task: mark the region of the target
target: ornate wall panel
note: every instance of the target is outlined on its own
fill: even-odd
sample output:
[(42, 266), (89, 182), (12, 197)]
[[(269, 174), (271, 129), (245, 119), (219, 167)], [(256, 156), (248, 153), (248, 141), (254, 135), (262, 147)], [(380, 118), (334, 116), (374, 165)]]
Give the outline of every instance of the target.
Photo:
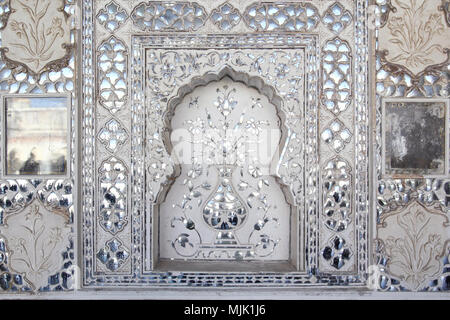
[[(243, 1), (41, 0), (0, 1), (0, 92), (2, 96), (0, 165), (0, 288), (4, 293), (139, 288), (150, 290), (170, 288), (269, 288), (273, 290), (341, 287), (362, 291), (446, 291), (449, 287), (449, 209), (450, 198), (449, 115), (449, 3), (443, 0), (367, 0)], [(7, 99), (17, 99), (21, 111), (28, 100), (56, 97), (69, 99), (68, 149), (65, 175), (41, 175), (15, 164), (21, 155), (8, 149), (12, 112)], [(252, 152), (269, 139), (273, 142), (264, 165)], [(43, 164), (36, 147), (30, 151), (27, 163)], [(39, 124), (52, 123), (41, 115)]]
[[(1, 1), (1, 9), (0, 90), (2, 95), (7, 94), (10, 99), (17, 97), (19, 105), (26, 106), (29, 101), (46, 101), (49, 96), (67, 100), (69, 120), (66, 136), (69, 142), (64, 160), (65, 174), (52, 176), (46, 175), (21, 175), (11, 176), (2, 165), (0, 176), (0, 248), (1, 255), (0, 270), (0, 286), (3, 293), (24, 292), (71, 291), (77, 286), (77, 202), (77, 179), (78, 95), (77, 56), (75, 48), (76, 36), (75, 1), (44, 1), (31, 0), (27, 1)], [(39, 121), (39, 125), (34, 125), (34, 134), (38, 135), (56, 125), (46, 114), (37, 112), (34, 116), (41, 114), (42, 118), (38, 119), (32, 118), (33, 122)], [(8, 134), (5, 124), (10, 118), (12, 112), (3, 101), (1, 116), (3, 142)], [(1, 163), (9, 165), (13, 152), (6, 154), (8, 150), (2, 145)], [(64, 116), (59, 120), (57, 113), (52, 113), (57, 121), (65, 121)], [(19, 114), (20, 121), (26, 122), (27, 117)], [(57, 145), (48, 145), (49, 151)], [(24, 140), (23, 147), (28, 146)]]
[[(355, 149), (367, 153), (367, 79), (361, 79), (359, 86), (355, 85), (356, 70), (367, 70), (368, 54), (367, 5), (365, 1), (270, 2), (256, 3), (252, 1), (213, 3), (207, 1), (187, 2), (84, 1), (83, 18), (85, 26), (84, 56), (85, 142), (83, 161), (83, 226), (84, 284), (87, 288), (123, 285), (146, 287), (195, 286), (278, 286), (286, 284), (294, 286), (350, 284), (365, 286), (369, 254), (367, 250), (368, 232), (367, 156), (356, 155)], [(258, 125), (271, 120), (241, 106), (253, 104), (263, 106), (263, 110), (275, 109), (280, 119), (276, 123), (285, 127), (279, 161), (269, 175), (260, 172), (261, 168), (248, 164), (231, 170), (232, 161), (217, 171), (207, 165), (177, 165), (172, 134), (182, 127), (190, 135), (204, 131), (202, 123), (213, 129), (222, 104), (234, 106), (227, 113), (236, 126), (258, 129)], [(291, 266), (285, 270), (279, 262), (262, 274), (257, 261), (290, 261)], [(214, 206), (235, 207), (236, 215), (214, 213)], [(255, 90), (251, 100), (244, 92), (233, 95), (234, 90)], [(216, 272), (227, 266), (236, 271), (231, 274)], [(270, 255), (256, 254), (262, 244)], [(206, 100), (206, 92), (217, 92), (210, 102)], [(268, 225), (273, 218), (281, 233)], [(210, 266), (201, 264), (204, 259), (216, 262)], [(221, 201), (220, 188), (228, 190)], [(279, 253), (269, 251), (274, 242)], [(214, 98), (218, 109), (210, 109)], [(286, 200), (274, 200), (285, 193)], [(249, 207), (258, 200), (258, 207)], [(271, 209), (273, 200), (278, 204)]]
[(395, 0), (391, 1), (377, 1), (380, 18), (375, 40), (376, 56), (373, 63), (376, 90), (373, 95), (376, 103), (373, 121), (376, 146), (373, 151), (374, 161), (373, 180), (375, 234), (374, 253), (377, 289), (384, 291), (444, 291), (449, 289), (448, 257), (450, 252), (449, 242), (450, 236), (447, 194), (448, 172), (449, 71), (448, 6), (447, 1), (424, 1)]

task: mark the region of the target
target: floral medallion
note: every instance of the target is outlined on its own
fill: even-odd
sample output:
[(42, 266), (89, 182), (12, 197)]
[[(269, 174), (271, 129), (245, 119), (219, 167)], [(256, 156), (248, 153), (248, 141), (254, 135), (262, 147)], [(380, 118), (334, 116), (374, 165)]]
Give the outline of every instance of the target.
[(48, 285), (49, 277), (63, 268), (64, 259), (62, 254), (69, 244), (69, 236), (72, 230), (68, 225), (69, 219), (67, 214), (63, 210), (59, 211), (49, 211), (41, 205), (35, 200), (21, 212), (7, 217), (4, 225), (0, 230), (2, 235), (8, 239), (6, 244), (9, 251), (10, 268), (15, 272), (24, 276), (31, 286), (35, 289)]
[(55, 5), (55, 0), (19, 0), (11, 3), (12, 11), (6, 26), (2, 34), (2, 58), (12, 65), (21, 65), (27, 69), (31, 74), (39, 74), (45, 71), (59, 69), (69, 61), (69, 55), (72, 47), (70, 44), (70, 21), (63, 11), (64, 1), (60, 1), (60, 6)]
[(378, 234), (379, 239), (384, 243), (386, 258), (388, 259), (387, 268), (391, 275), (401, 280), (403, 285), (411, 290), (417, 291), (427, 286), (428, 282), (439, 275), (442, 270), (442, 259), (449, 245), (448, 235), (449, 219), (438, 209), (425, 206), (416, 201), (412, 201), (408, 206), (400, 210), (396, 213), (389, 214), (381, 218)]
[(380, 29), (380, 47), (382, 51), (384, 50), (386, 62), (402, 65), (414, 74), (418, 74), (428, 67), (446, 61), (448, 57), (447, 51), (450, 46), (445, 18), (444, 14), (436, 10), (441, 4), (441, 0), (392, 0), (392, 6), (396, 9), (390, 13), (386, 26)]

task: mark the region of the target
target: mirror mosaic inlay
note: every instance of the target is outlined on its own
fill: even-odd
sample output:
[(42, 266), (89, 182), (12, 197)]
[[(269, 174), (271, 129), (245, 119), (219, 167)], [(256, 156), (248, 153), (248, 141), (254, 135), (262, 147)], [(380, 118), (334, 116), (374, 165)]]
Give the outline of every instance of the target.
[(181, 287), (198, 296), (207, 288), (217, 295), (244, 289), (248, 296), (260, 289), (287, 295), (315, 291), (320, 295), (335, 290), (355, 294), (380, 294), (436, 291), (447, 295), (450, 285), (450, 216), (449, 101), (450, 43), (447, 36), (450, 26), (449, 0), (368, 0), (242, 1), (42, 0), (0, 0), (0, 93), (2, 102), (0, 140), (0, 293), (7, 295), (59, 292), (58, 297), (73, 293), (143, 290), (149, 296)]

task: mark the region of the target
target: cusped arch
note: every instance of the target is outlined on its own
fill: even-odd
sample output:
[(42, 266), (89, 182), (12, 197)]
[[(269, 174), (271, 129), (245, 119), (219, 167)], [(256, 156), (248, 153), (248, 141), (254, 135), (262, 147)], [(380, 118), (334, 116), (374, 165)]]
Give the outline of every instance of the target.
[[(208, 85), (213, 82), (219, 82), (228, 76), (232, 81), (242, 83), (248, 87), (255, 89), (261, 94), (267, 97), (269, 103), (275, 107), (276, 114), (279, 120), (279, 128), (281, 132), (280, 139), (278, 145), (279, 159), (276, 163), (281, 162), (288, 139), (289, 129), (286, 124), (288, 116), (285, 112), (283, 106), (283, 99), (277, 94), (276, 89), (269, 85), (260, 77), (256, 76), (252, 76), (244, 72), (238, 71), (227, 65), (218, 72), (210, 71), (201, 76), (193, 77), (189, 83), (180, 87), (175, 95), (169, 99), (166, 111), (163, 116), (163, 120), (164, 126), (162, 139), (167, 152), (171, 157), (171, 151), (173, 148), (170, 136), (172, 129), (171, 121), (175, 114), (177, 108), (186, 96), (194, 92), (197, 88)], [(169, 179), (168, 183), (163, 189), (159, 197), (159, 203), (164, 202), (165, 195), (173, 182), (180, 174), (180, 166), (175, 163), (173, 173)], [(286, 196), (286, 201), (292, 205), (294, 204), (293, 195), (288, 185), (283, 180), (276, 171), (276, 174), (273, 174)], [(277, 152), (275, 152), (273, 158), (277, 158)]]
[[(227, 66), (216, 72), (209, 72), (201, 76), (193, 78), (189, 83), (179, 88), (169, 100), (163, 118), (162, 139), (166, 153), (172, 158), (173, 171), (155, 205), (159, 227), (160, 259), (183, 259), (202, 260), (207, 259), (230, 260), (237, 259), (285, 261), (291, 259), (291, 229), (292, 221), (298, 221), (298, 209), (292, 196), (290, 187), (283, 182), (277, 171), (285, 146), (288, 141), (289, 129), (286, 124), (287, 116), (283, 108), (283, 101), (274, 88), (267, 84), (259, 77), (250, 75)], [(197, 163), (201, 168), (198, 174), (192, 177), (191, 172), (196, 171), (194, 163), (184, 163), (179, 161), (172, 132), (188, 123), (193, 124), (198, 115), (207, 122), (211, 118), (210, 109), (214, 121), (226, 121), (227, 117), (216, 103), (216, 93), (226, 100), (230, 92), (235, 92), (237, 98), (244, 94), (234, 114), (230, 128), (234, 128), (246, 112), (252, 110), (249, 119), (268, 123), (271, 129), (277, 129), (276, 137), (264, 164), (265, 170), (255, 175), (250, 170), (251, 164), (235, 162), (217, 162)], [(192, 110), (193, 114), (188, 110), (186, 98), (201, 87), (199, 107)], [(254, 100), (253, 93), (259, 98), (264, 98), (261, 107), (265, 110), (262, 114), (256, 109), (246, 107)], [(218, 149), (213, 145), (213, 150), (220, 150), (223, 144), (229, 142), (227, 138), (218, 139)], [(217, 170), (217, 175), (208, 175), (210, 166)], [(180, 115), (177, 108), (182, 105), (183, 110)], [(257, 196), (253, 195), (256, 190), (262, 191)], [(252, 90), (247, 97), (246, 88)], [(232, 98), (229, 103), (238, 102)], [(247, 185), (242, 188), (240, 181)], [(204, 187), (205, 180), (209, 187)], [(203, 106), (207, 114), (203, 114)], [(260, 196), (268, 200), (260, 200)], [(204, 130), (203, 125), (198, 125)], [(212, 107), (208, 109), (210, 102)]]

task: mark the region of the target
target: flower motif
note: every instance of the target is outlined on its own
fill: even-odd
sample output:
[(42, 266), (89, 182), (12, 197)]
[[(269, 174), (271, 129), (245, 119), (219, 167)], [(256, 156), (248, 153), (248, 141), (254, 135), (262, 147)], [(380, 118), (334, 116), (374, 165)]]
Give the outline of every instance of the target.
[(442, 15), (438, 13), (427, 15), (425, 11), (425, 4), (424, 0), (417, 1), (409, 0), (397, 0), (396, 3), (402, 10), (399, 15), (391, 18), (387, 24), (389, 31), (392, 36), (390, 42), (396, 46), (399, 53), (388, 60), (395, 63), (402, 62), (408, 67), (417, 70), (424, 65), (433, 63), (434, 60), (428, 56), (438, 51), (443, 54), (442, 46), (438, 41), (438, 36), (444, 32), (444, 26), (442, 22)]
[(69, 235), (72, 229), (67, 224), (67, 216), (60, 215), (46, 209), (35, 202), (29, 206), (29, 210), (25, 210), (15, 215), (7, 217), (1, 233), (9, 240), (8, 245), (12, 250), (9, 257), (9, 267), (11, 271), (19, 274), (23, 274), (25, 279), (32, 285), (33, 289), (37, 289), (48, 285), (48, 279), (50, 275), (61, 270), (63, 263), (62, 253), (66, 248), (69, 241)]
[(350, 260), (352, 253), (350, 249), (347, 245), (345, 239), (339, 236), (335, 236), (335, 237), (329, 240), (329, 245), (324, 248), (322, 252), (322, 256), (325, 260), (330, 261), (331, 266), (338, 270), (342, 268), (345, 264), (345, 260)]
[[(445, 230), (441, 231), (434, 227), (436, 222), (436, 226), (442, 225), (443, 221), (447, 221), (446, 217), (439, 215), (434, 212), (426, 212), (421, 204), (415, 201), (407, 207), (397, 214), (394, 223), (400, 228), (395, 228), (396, 234), (391, 233), (384, 240), (387, 257), (387, 267), (390, 274), (397, 278), (402, 280), (404, 285), (413, 290), (419, 290), (428, 284), (428, 280), (439, 274), (441, 270), (441, 257), (444, 251), (442, 239), (442, 234), (445, 234)], [(384, 225), (388, 225), (385, 221)]]
[(107, 149), (109, 151), (113, 153), (116, 152), (119, 147), (125, 143), (128, 138), (128, 134), (120, 123), (114, 119), (110, 119), (100, 131), (98, 136), (100, 141)]
[(289, 72), (289, 66), (287, 64), (281, 63), (280, 65), (279, 63), (275, 69), (276, 74), (277, 78), (282, 79), (284, 79)]
[(223, 92), (220, 88), (215, 89), (218, 94), (216, 102), (214, 100), (214, 104), (222, 114), (223, 116), (227, 117), (234, 109), (238, 102), (234, 99), (235, 98), (231, 95), (236, 92), (236, 88), (232, 88), (230, 89), (226, 84), (223, 88)]
[(100, 10), (97, 16), (98, 21), (111, 33), (120, 28), (121, 25), (128, 19), (128, 15), (126, 11), (113, 1), (106, 5), (105, 8)]
[(262, 176), (262, 172), (260, 168), (252, 165), (249, 165), (248, 168), (248, 173), (254, 178), (258, 178)]
[(203, 171), (203, 166), (202, 166), (199, 164), (193, 164), (192, 168), (188, 171), (187, 176), (192, 179), (196, 179), (198, 177), (202, 175)]
[(188, 129), (191, 134), (195, 136), (200, 135), (204, 132), (205, 126), (205, 121), (199, 117), (198, 117), (194, 120), (186, 120), (184, 123), (188, 125)]
[(252, 97), (252, 104), (251, 108), (253, 109), (257, 107), (259, 108), (263, 108), (261, 101), (261, 98), (256, 98)]
[(239, 11), (230, 4), (228, 3), (224, 3), (218, 8), (214, 9), (211, 13), (210, 18), (213, 22), (216, 25), (222, 30), (228, 31), (238, 24), (241, 18)]
[(97, 259), (106, 266), (105, 267), (111, 271), (115, 271), (121, 268), (123, 264), (127, 261), (129, 257), (129, 253), (128, 249), (124, 247), (120, 241), (116, 239), (112, 239), (106, 243), (104, 248), (100, 249), (97, 253)]
[(62, 23), (62, 19), (57, 17), (56, 17), (54, 18), (53, 18), (51, 26), (47, 29), (46, 34), (47, 35), (53, 35), (54, 37), (61, 36), (61, 37), (64, 36), (64, 31), (62, 27), (61, 28)]
[(26, 25), (24, 23), (20, 23), (14, 20), (13, 20), (8, 24), (11, 26), (12, 32), (13, 30), (20, 39), (24, 33), (25, 34)]

